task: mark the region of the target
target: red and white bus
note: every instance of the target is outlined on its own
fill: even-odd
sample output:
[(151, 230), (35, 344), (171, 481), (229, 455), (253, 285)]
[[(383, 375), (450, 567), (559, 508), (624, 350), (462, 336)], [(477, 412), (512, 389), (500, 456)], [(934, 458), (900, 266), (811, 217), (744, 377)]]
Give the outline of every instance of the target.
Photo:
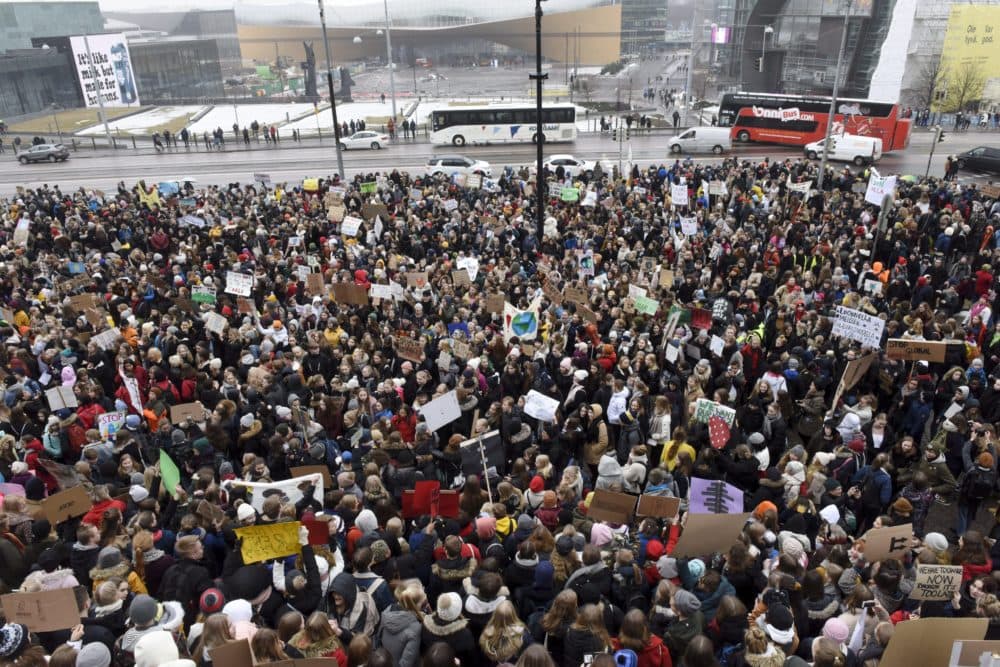
[[(734, 141), (755, 142), (801, 146), (824, 139), (830, 103), (830, 97), (755, 93), (729, 93), (722, 96), (719, 113), (719, 126), (732, 127), (731, 136)], [(838, 97), (832, 133), (876, 137), (882, 139), (884, 151), (903, 150), (908, 146), (912, 121), (900, 117), (899, 105), (891, 103)]]

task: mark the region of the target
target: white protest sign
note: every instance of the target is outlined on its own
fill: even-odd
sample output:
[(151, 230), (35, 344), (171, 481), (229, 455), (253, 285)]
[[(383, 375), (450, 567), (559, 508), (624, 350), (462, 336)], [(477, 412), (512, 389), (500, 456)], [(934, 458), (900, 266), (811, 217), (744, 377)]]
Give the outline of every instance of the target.
[(453, 390), (433, 400), (417, 409), (418, 413), (423, 416), (431, 432), (433, 432), (457, 419), (461, 418), (461, 408), (458, 401), (456, 391)]
[(480, 264), (478, 259), (474, 257), (464, 257), (457, 260), (456, 267), (459, 269), (466, 269), (467, 272), (471, 281), (475, 281), (478, 274)]
[(108, 329), (93, 337), (91, 340), (103, 350), (109, 350), (113, 348), (121, 336), (119, 331), (116, 329)]
[(341, 234), (349, 236), (356, 236), (363, 221), (359, 218), (354, 216), (346, 216), (341, 225)]
[(206, 312), (203, 317), (204, 323), (207, 330), (221, 336), (228, 324), (226, 318), (219, 314), (214, 312)]
[(881, 206), (886, 195), (895, 197), (896, 182), (897, 176), (881, 176), (873, 168), (865, 194), (865, 201), (877, 206)]
[(839, 509), (835, 504), (830, 504), (823, 508), (819, 513), (820, 515), (828, 524), (833, 525), (838, 524), (842, 516)]
[(634, 298), (643, 297), (647, 297), (647, 290), (637, 285), (629, 283), (628, 288), (628, 296)]
[(390, 285), (372, 284), (370, 289), (369, 296), (372, 300), (376, 298), (391, 300), (393, 297)]
[(806, 182), (800, 183), (788, 183), (787, 186), (790, 191), (799, 193), (804, 194), (808, 194), (812, 187), (813, 181), (810, 180)]
[(230, 271), (226, 273), (226, 284), (225, 293), (246, 297), (250, 297), (253, 290), (254, 280), (253, 276)]
[(293, 504), (302, 499), (303, 495), (298, 486), (305, 481), (312, 481), (314, 486), (313, 497), (317, 502), (322, 503), (324, 495), (324, 483), (322, 474), (317, 472), (277, 482), (267, 483), (238, 481), (240, 480), (227, 480), (222, 484), (240, 487), (244, 487), (250, 490), (251, 494), (250, 503), (258, 512), (262, 512), (267, 492), (271, 490), (277, 490)]
[(723, 181), (711, 181), (709, 184), (709, 196), (724, 196), (728, 194), (726, 183)]
[(683, 184), (671, 184), (671, 197), (673, 205), (679, 207), (688, 205), (689, 203), (687, 186)]
[(30, 221), (28, 218), (21, 218), (16, 225), (13, 237), (13, 242), (17, 245), (25, 245), (29, 239)]
[(864, 291), (869, 293), (873, 295), (882, 295), (882, 284), (880, 280), (864, 280)]
[(444, 202), (444, 209), (449, 212), (456, 210), (458, 207), (458, 202), (453, 199), (449, 199)]
[(710, 342), (709, 349), (715, 356), (720, 357), (722, 356), (724, 350), (725, 344), (724, 340), (720, 337), (716, 335), (712, 335)]
[(671, 363), (675, 363), (679, 356), (679, 347), (675, 345), (671, 344), (667, 344), (665, 348), (665, 357), (667, 361)]
[(682, 218), (680, 220), (682, 234), (686, 236), (698, 235), (698, 226), (696, 218), (692, 217)]
[(185, 215), (178, 220), (178, 223), (182, 225), (188, 225), (199, 228), (204, 228), (206, 224), (205, 220), (203, 218), (193, 215)]
[(587, 191), (580, 205), (587, 207), (595, 207), (597, 203), (597, 195), (596, 191)]
[(526, 396), (523, 410), (525, 414), (544, 422), (555, 422), (555, 414), (560, 402), (534, 390), (530, 390)]
[(121, 410), (116, 412), (105, 413), (98, 416), (98, 425), (100, 434), (102, 438), (107, 439), (112, 438), (125, 424), (126, 413)]
[(876, 349), (880, 348), (882, 335), (885, 324), (884, 320), (857, 310), (841, 306), (837, 306), (832, 332), (834, 334), (848, 338), (868, 347)]

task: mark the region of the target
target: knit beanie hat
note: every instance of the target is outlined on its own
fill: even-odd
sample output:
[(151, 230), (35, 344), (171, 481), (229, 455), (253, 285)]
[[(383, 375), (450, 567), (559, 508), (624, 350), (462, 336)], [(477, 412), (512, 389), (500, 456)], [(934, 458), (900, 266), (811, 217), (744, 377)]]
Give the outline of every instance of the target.
[(677, 611), (685, 616), (689, 616), (700, 610), (701, 606), (701, 601), (693, 594), (683, 589), (679, 589), (674, 594), (673, 602), (676, 607)]
[(476, 520), (476, 531), (479, 538), (483, 540), (488, 540), (494, 538), (496, 531), (496, 519), (493, 517), (481, 517)]
[(111, 660), (111, 655), (109, 649), (102, 643), (98, 641), (94, 641), (83, 646), (78, 653), (76, 659), (75, 667), (109, 667)]
[(849, 629), (845, 623), (838, 618), (834, 617), (828, 619), (825, 623), (822, 630), (823, 636), (831, 640), (839, 645), (847, 641), (849, 634)]
[(437, 614), (442, 621), (449, 622), (454, 621), (460, 617), (462, 609), (462, 599), (457, 593), (451, 592), (440, 595), (437, 602)]
[(926, 534), (924, 538), (924, 544), (930, 549), (936, 553), (942, 553), (948, 550), (949, 546), (948, 540), (942, 533), (932, 532)]
[(4, 658), (4, 662), (11, 662), (15, 661), (29, 644), (29, 632), (27, 627), (23, 624), (9, 623), (0, 629), (0, 657)]
[(199, 601), (200, 611), (207, 616), (221, 611), (225, 603), (225, 599), (223, 593), (217, 588), (208, 588), (202, 594)]

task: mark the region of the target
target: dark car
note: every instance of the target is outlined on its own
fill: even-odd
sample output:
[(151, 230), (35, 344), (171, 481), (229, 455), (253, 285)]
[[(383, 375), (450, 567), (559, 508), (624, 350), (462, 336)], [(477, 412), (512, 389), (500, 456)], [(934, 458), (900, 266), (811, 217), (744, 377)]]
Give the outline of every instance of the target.
[(70, 155), (68, 150), (63, 144), (37, 144), (21, 152), (18, 158), (22, 164), (27, 164), (31, 162), (49, 161), (47, 162), (66, 161)]
[(956, 156), (957, 166), (961, 169), (980, 171), (987, 171), (1000, 173), (1000, 148), (981, 146), (960, 154)]

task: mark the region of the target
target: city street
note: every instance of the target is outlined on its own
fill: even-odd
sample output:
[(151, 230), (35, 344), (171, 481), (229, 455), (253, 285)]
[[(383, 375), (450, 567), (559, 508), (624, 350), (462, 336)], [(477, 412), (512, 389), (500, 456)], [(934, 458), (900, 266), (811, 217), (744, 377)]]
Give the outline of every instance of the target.
[[(162, 154), (134, 150), (104, 151), (79, 151), (65, 163), (19, 165), (10, 151), (2, 155), (9, 165), (0, 176), (0, 194), (9, 195), (18, 185), (57, 184), (63, 188), (93, 187), (112, 190), (121, 179), (131, 186), (139, 178), (151, 183), (191, 176), (203, 185), (248, 182), (254, 172), (268, 173), (273, 181), (299, 184), (304, 177), (321, 177), (334, 173), (336, 162), (332, 142), (297, 144), (286, 140), (276, 148), (228, 144), (223, 152), (178, 149)], [(497, 174), (505, 166), (534, 163), (535, 149), (529, 144), (465, 147), (460, 151), (448, 146), (435, 146), (427, 143), (402, 141), (381, 151), (350, 151), (343, 154), (348, 175), (396, 168), (418, 173), (431, 154), (458, 152), (489, 161)], [(546, 147), (546, 154), (571, 153), (582, 158), (618, 161), (620, 147), (623, 164), (628, 164), (628, 143), (621, 146), (606, 136), (583, 133), (574, 144), (554, 144)], [(913, 134), (910, 147), (906, 151), (886, 154), (878, 165), (880, 173), (924, 175), (932, 134), (920, 131)], [(946, 157), (979, 145), (993, 143), (993, 133), (948, 133), (946, 142), (937, 145), (930, 172), (941, 176)], [(667, 133), (633, 136), (631, 143), (633, 159), (639, 165), (674, 161), (675, 157), (666, 152)], [(803, 154), (799, 148), (753, 144), (735, 146), (730, 155), (750, 160), (798, 158)], [(962, 181), (984, 183), (997, 177), (961, 172)], [(723, 156), (692, 156), (700, 162), (714, 163), (721, 161)]]

